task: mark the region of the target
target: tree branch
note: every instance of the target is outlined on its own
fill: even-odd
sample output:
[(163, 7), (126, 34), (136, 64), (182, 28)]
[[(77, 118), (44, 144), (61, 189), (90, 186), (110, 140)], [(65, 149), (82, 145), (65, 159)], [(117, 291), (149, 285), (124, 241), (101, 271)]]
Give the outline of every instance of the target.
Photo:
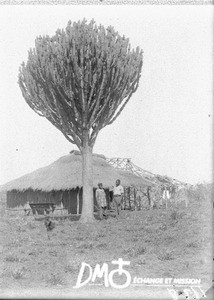
[(49, 36), (38, 37), (35, 42), (35, 48), (29, 50), (27, 64), (22, 63), (19, 73), (19, 84), (23, 97), (30, 107), (39, 115), (47, 118), (55, 127), (61, 131), (68, 141), (77, 145), (80, 150), (85, 142), (86, 132), (90, 143), (94, 145), (98, 134), (101, 129), (115, 121), (125, 107), (132, 95), (137, 89), (139, 82), (142, 64), (142, 51), (138, 48), (131, 51), (130, 48), (129, 40), (122, 37), (110, 26), (106, 29), (102, 26), (97, 26), (92, 22), (83, 21), (67, 25), (66, 30), (58, 30), (54, 36), (50, 38)]

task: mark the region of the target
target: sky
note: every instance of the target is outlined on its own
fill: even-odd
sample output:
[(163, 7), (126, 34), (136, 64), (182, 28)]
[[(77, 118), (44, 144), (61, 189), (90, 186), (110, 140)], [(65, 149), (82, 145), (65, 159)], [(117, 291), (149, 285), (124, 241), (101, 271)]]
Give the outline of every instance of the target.
[(86, 18), (89, 22), (92, 18), (99, 24), (106, 26), (112, 25), (122, 35), (129, 37), (132, 48), (140, 46), (144, 53), (144, 62), (138, 90), (133, 95), (122, 113), (114, 123), (106, 127), (99, 133), (93, 152), (103, 154), (107, 157), (131, 158), (132, 162), (145, 170), (162, 175), (166, 175), (189, 183), (212, 182), (212, 148), (213, 110), (212, 106), (213, 90), (213, 6), (184, 5), (180, 6), (128, 5), (119, 6), (113, 5), (86, 5), (25, 6), (2, 6), (0, 10), (0, 103), (1, 107), (0, 128), (0, 185), (37, 169), (48, 165), (77, 147), (67, 141), (63, 135), (47, 120), (39, 116), (26, 104), (17, 83), (19, 67), (23, 61), (27, 61), (28, 50), (34, 46), (35, 38), (40, 35), (53, 35), (58, 28), (65, 28), (69, 20), (76, 21)]

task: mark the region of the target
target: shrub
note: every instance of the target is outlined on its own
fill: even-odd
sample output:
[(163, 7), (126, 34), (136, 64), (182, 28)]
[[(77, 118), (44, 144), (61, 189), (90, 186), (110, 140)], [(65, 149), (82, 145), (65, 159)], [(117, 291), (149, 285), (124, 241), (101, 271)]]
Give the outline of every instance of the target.
[(28, 223), (30, 224), (28, 225), (30, 229), (35, 229), (36, 227), (36, 225), (32, 223)]
[(79, 270), (78, 266), (70, 265), (71, 264), (67, 265), (66, 264), (65, 269), (66, 274), (67, 272), (72, 273), (74, 273), (78, 271)]
[(51, 285), (62, 285), (63, 283), (63, 281), (60, 275), (59, 274), (55, 274), (51, 273), (49, 277), (47, 278), (46, 282)]
[(162, 222), (159, 228), (164, 231), (167, 230), (167, 225), (163, 223)]
[(57, 254), (57, 251), (55, 250), (51, 250), (53, 251), (49, 251), (49, 253), (51, 256), (55, 256), (56, 258)]
[(86, 238), (79, 236), (77, 236), (75, 239), (79, 241), (82, 241)]
[(94, 245), (93, 243), (82, 243), (84, 244), (80, 244), (80, 245), (76, 247), (79, 249), (81, 249), (80, 252), (84, 252), (85, 249), (89, 249), (89, 250), (93, 249)]
[(173, 252), (167, 251), (166, 252), (162, 252), (158, 255), (158, 259), (162, 261), (167, 260), (174, 260), (174, 257)]
[(198, 241), (192, 241), (190, 242), (186, 245), (187, 247), (198, 248), (200, 247), (200, 242)]
[(98, 248), (107, 248), (108, 245), (105, 243), (101, 243), (96, 246)]
[(139, 238), (137, 237), (133, 237), (132, 240), (132, 242), (138, 242), (139, 240)]
[(129, 257), (135, 257), (135, 249), (133, 248), (129, 248), (124, 250), (123, 250), (122, 254), (125, 255), (127, 255)]
[(139, 258), (136, 260), (136, 264), (140, 266), (141, 265), (146, 264), (146, 262), (145, 258), (141, 259), (143, 258)]
[(93, 244), (91, 243), (87, 244), (86, 243), (83, 247), (86, 249), (91, 249), (89, 250), (93, 249)]
[(136, 256), (145, 254), (146, 250), (147, 249), (143, 246), (139, 247), (138, 247), (135, 252)]
[(151, 243), (152, 242), (152, 238), (148, 237), (146, 237), (144, 241), (146, 243)]
[(189, 191), (190, 196), (195, 199), (201, 202), (207, 199), (211, 199), (213, 188), (213, 184), (209, 184), (203, 183), (205, 184), (200, 183), (202, 184), (197, 184), (195, 187), (190, 190)]
[(95, 240), (99, 240), (99, 239), (104, 237), (107, 236), (103, 233), (102, 232), (98, 233), (95, 237)]
[(12, 270), (12, 275), (14, 279), (19, 279), (23, 278), (25, 270), (25, 268), (23, 267), (17, 267), (13, 272)]
[(169, 243), (173, 242), (175, 239), (175, 237), (173, 236), (168, 235), (166, 236), (165, 237), (165, 241)]
[(5, 261), (10, 262), (19, 262), (22, 260), (17, 256), (12, 254), (8, 254), (5, 258)]
[(178, 219), (182, 218), (181, 212), (180, 214), (179, 212), (175, 210), (176, 211), (172, 211), (170, 215), (170, 217), (174, 222), (174, 220), (178, 220)]

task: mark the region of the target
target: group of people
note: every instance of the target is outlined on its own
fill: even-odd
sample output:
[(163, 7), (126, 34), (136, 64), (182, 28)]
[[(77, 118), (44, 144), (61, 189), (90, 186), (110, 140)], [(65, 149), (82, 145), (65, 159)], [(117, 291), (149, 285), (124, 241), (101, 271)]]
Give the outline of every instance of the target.
[[(150, 209), (162, 207), (163, 203), (163, 201), (167, 209), (168, 201), (174, 196), (175, 192), (175, 187), (163, 185), (158, 187), (153, 187), (149, 186), (146, 193), (144, 193), (148, 200), (149, 207)], [(121, 213), (123, 203), (124, 193), (124, 189), (119, 179), (117, 179), (114, 187), (112, 192), (113, 192), (112, 204), (114, 205), (117, 219)], [(96, 191), (96, 197), (98, 214), (100, 219), (107, 218), (107, 203), (106, 194), (102, 183), (98, 183), (98, 187)]]
[[(107, 205), (106, 194), (102, 183), (98, 183), (98, 189), (96, 189), (96, 199), (98, 207), (98, 214), (100, 219), (107, 218)], [(119, 179), (118, 180), (117, 178), (116, 183), (113, 189), (113, 198), (112, 202), (114, 203), (116, 213), (116, 217), (118, 218), (120, 214), (123, 197), (124, 193), (124, 189)]]
[(147, 189), (147, 197), (149, 202), (149, 206), (151, 209), (154, 208), (158, 208), (162, 206), (164, 201), (165, 208), (166, 207), (167, 209), (168, 203), (172, 198), (174, 198), (176, 190), (175, 191), (175, 186), (169, 185), (162, 185), (158, 187), (153, 187), (149, 186)]

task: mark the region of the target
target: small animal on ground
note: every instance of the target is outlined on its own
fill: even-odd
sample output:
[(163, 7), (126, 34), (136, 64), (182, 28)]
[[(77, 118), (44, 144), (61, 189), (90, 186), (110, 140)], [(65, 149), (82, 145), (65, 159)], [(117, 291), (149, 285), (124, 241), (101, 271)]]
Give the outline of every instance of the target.
[(46, 219), (44, 223), (45, 226), (47, 230), (48, 239), (50, 239), (49, 234), (48, 236), (48, 232), (52, 231), (55, 227), (55, 222), (51, 221), (49, 217), (47, 218)]

